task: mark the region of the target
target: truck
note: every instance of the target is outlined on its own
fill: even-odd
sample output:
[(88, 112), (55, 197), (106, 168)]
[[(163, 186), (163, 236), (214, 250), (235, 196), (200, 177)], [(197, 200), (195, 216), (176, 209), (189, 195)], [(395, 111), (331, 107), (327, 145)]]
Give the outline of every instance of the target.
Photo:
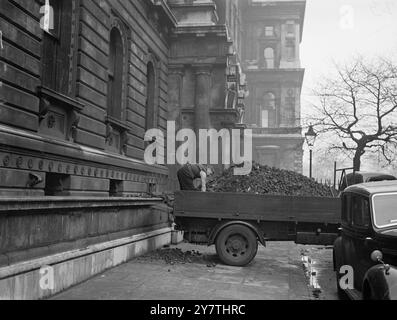
[(218, 256), (223, 263), (234, 266), (244, 266), (250, 263), (256, 255), (259, 243), (265, 246), (267, 241), (294, 241), (299, 244), (332, 245), (339, 234), (341, 202), (339, 198), (325, 197), (303, 197), (276, 195), (241, 193), (200, 192), (193, 191), (177, 191), (175, 195), (173, 212), (177, 228), (184, 231), (185, 239), (192, 243), (215, 245)]
[(352, 299), (381, 300), (397, 300), (397, 181), (381, 181), (364, 183), (351, 186), (345, 189), (341, 196), (341, 235), (334, 241), (333, 252), (333, 261), (338, 291), (341, 298), (347, 297)]

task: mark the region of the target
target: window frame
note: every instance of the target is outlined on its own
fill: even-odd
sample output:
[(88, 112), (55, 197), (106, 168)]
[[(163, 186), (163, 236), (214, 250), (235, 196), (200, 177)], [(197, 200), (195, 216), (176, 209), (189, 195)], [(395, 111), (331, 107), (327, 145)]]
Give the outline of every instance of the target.
[[(276, 54), (275, 53), (275, 49), (271, 46), (265, 46), (263, 50), (263, 55), (265, 63), (265, 68), (271, 70), (276, 68), (276, 63), (275, 58)], [(272, 58), (268, 57), (267, 56), (266, 51), (269, 49), (273, 50), (272, 51)], [(272, 67), (269, 67), (269, 61), (273, 62), (272, 63)]]
[[(264, 32), (265, 37), (274, 37), (275, 35), (275, 29), (274, 25), (265, 25)], [(269, 28), (271, 31), (271, 33), (268, 33)]]
[(352, 193), (344, 193), (342, 196), (342, 213), (341, 218), (342, 224), (349, 226), (351, 226), (352, 221), (351, 202)]
[(378, 226), (376, 223), (376, 218), (375, 202), (375, 198), (379, 196), (383, 196), (388, 195), (388, 196), (397, 194), (397, 192), (382, 192), (384, 193), (379, 193), (372, 195), (371, 199), (372, 213), (371, 218), (372, 216), (373, 221), (373, 225), (376, 229), (380, 230), (384, 230), (390, 228), (394, 228), (396, 227), (396, 223), (392, 223), (387, 225), (382, 226)]
[[(42, 47), (41, 56), (41, 87), (48, 89), (69, 97), (74, 98), (76, 93), (77, 63), (78, 36), (79, 12), (80, 0), (66, 0), (62, 1), (56, 0), (49, 1), (54, 18), (54, 31), (48, 31), (43, 29)], [(60, 70), (68, 73), (67, 77), (67, 84), (59, 82), (59, 76)], [(65, 2), (70, 10), (69, 17), (65, 14)], [(58, 62), (62, 56), (67, 57), (62, 60), (62, 68)], [(69, 49), (66, 56), (62, 47)], [(43, 0), (40, 2), (45, 6), (45, 1)], [(67, 69), (63, 64), (68, 64)], [(52, 5), (55, 1), (56, 5)], [(69, 18), (65, 20), (66, 16)]]
[[(106, 130), (105, 149), (110, 152), (125, 155), (127, 154), (127, 147), (129, 143), (128, 133), (129, 129), (127, 122), (127, 112), (128, 90), (129, 80), (128, 73), (130, 58), (130, 43), (131, 41), (130, 30), (125, 22), (112, 10), (112, 14), (109, 27), (109, 46), (108, 67), (107, 98), (106, 121)], [(120, 64), (118, 67), (112, 66), (112, 59), (111, 55), (112, 51), (112, 35), (113, 30), (117, 31), (121, 41), (122, 59), (114, 59), (113, 61)], [(121, 74), (120, 84), (121, 86), (120, 95), (118, 99), (120, 102), (120, 106), (115, 112), (113, 107), (114, 99), (112, 87), (114, 83), (115, 73), (120, 66)], [(120, 115), (114, 115), (118, 111)]]
[[(147, 72), (146, 76), (147, 76), (146, 88), (145, 121), (145, 129), (148, 130), (153, 128), (157, 128), (158, 124), (159, 100), (159, 84), (158, 73), (159, 75), (158, 67), (159, 61), (155, 55), (151, 51), (148, 56), (147, 62), (146, 64), (147, 68)], [(153, 90), (151, 99), (150, 99), (149, 94), (150, 94), (149, 89), (149, 67), (150, 63), (152, 65), (153, 73)], [(148, 116), (148, 115), (152, 113), (152, 127), (150, 127)], [(152, 109), (150, 113), (149, 106), (150, 101), (149, 100), (152, 100), (153, 104)]]
[[(118, 125), (126, 122), (126, 118), (127, 100), (129, 55), (129, 44), (130, 40), (129, 31), (127, 27), (120, 18), (113, 15), (109, 30), (109, 41), (108, 84), (107, 118), (113, 124)], [(122, 72), (120, 81), (121, 83), (121, 90), (119, 99), (120, 101), (120, 117), (114, 115), (114, 112), (110, 111), (114, 109), (113, 104), (114, 98), (112, 89), (111, 85), (112, 85), (115, 77), (111, 71), (111, 55), (112, 50), (111, 45), (111, 37), (113, 30), (117, 30), (121, 40), (122, 56), (122, 61), (114, 61), (120, 63)], [(115, 69), (115, 66), (112, 66), (112, 68)]]

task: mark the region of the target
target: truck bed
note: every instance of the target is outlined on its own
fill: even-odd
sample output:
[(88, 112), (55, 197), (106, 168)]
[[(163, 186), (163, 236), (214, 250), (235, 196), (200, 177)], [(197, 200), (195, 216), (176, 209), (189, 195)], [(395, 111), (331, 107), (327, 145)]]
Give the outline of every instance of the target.
[(180, 191), (175, 193), (174, 214), (177, 217), (190, 217), (215, 219), (252, 220), (258, 222), (265, 221), (282, 222), (313, 223), (336, 224), (340, 223), (340, 198), (316, 197), (279, 196), (271, 195), (261, 195), (245, 193), (219, 193), (187, 191)]

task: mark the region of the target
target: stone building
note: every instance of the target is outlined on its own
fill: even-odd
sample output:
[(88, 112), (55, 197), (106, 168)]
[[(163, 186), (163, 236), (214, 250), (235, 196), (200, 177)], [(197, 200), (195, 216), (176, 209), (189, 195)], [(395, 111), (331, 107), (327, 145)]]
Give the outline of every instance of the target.
[[(163, 165), (149, 165), (144, 160), (144, 151), (149, 142), (144, 141), (145, 132), (153, 127), (166, 131), (167, 120), (174, 120), (179, 128), (239, 128), (238, 92), (241, 84), (239, 62), (242, 25), (241, 14), (246, 3), (238, 0), (35, 0), (1, 0), (0, 5), (0, 243), (0, 298), (41, 298), (51, 295), (135, 256), (169, 243), (171, 230), (168, 212), (157, 195), (174, 190), (175, 167)], [(55, 278), (54, 288), (45, 290), (38, 285), (41, 263), (52, 266)]]
[[(0, 173), (0, 196), (85, 196), (134, 195), (163, 190), (168, 173), (165, 167), (147, 165), (143, 162), (145, 129), (153, 127), (165, 128), (167, 115), (167, 85), (169, 41), (169, 31), (176, 26), (176, 21), (168, 6), (162, 2), (140, 1), (98, 1), (82, 0), (1, 1), (3, 47), (1, 51), (2, 77), (0, 116)], [(45, 21), (45, 10), (49, 10), (49, 20)]]
[(248, 89), (250, 93), (245, 102), (246, 106), (244, 122), (248, 127), (253, 129), (253, 159), (259, 163), (290, 170), (302, 173), (303, 141), (300, 120), (300, 98), (304, 72), (300, 64), (300, 58), (299, 48), (302, 38), (305, 10), (305, 0), (286, 1), (282, 0), (252, 0), (243, 14), (244, 41), (242, 47), (242, 60), (243, 70), (247, 76)]

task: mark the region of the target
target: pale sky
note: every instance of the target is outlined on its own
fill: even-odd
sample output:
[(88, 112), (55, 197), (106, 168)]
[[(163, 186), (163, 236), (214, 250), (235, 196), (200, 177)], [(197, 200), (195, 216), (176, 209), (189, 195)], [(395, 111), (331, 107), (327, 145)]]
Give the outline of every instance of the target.
[[(360, 55), (367, 58), (379, 56), (384, 56), (397, 58), (397, 0), (307, 0), (303, 36), (301, 47), (301, 66), (306, 69), (302, 95), (302, 117), (308, 114), (308, 106), (313, 99), (310, 94), (310, 89), (314, 87), (318, 81), (321, 81), (322, 76), (332, 73), (334, 69), (333, 62), (340, 63), (347, 62), (355, 56)], [(304, 166), (304, 173), (307, 174), (308, 168), (308, 153), (305, 149)], [(377, 163), (370, 165), (366, 161), (363, 170), (376, 169)], [(315, 152), (319, 153), (321, 145), (319, 140)], [(314, 164), (318, 166), (317, 174), (320, 170), (321, 164)]]
[(301, 66), (306, 69), (302, 102), (304, 108), (308, 92), (322, 75), (332, 72), (333, 66), (332, 62), (343, 62), (355, 55), (361, 54), (365, 57), (384, 55), (397, 57), (397, 0), (307, 0), (303, 36), (301, 47)]

